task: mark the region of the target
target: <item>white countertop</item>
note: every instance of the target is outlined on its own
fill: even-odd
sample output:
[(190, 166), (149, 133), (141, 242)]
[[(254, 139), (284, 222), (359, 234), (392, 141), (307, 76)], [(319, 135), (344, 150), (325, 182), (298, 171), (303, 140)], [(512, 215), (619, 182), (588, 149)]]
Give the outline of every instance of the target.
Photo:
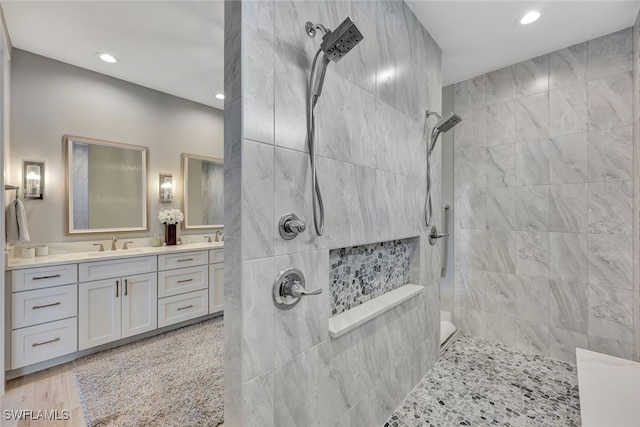
[(578, 348), (576, 350), (582, 427), (623, 427), (640, 426), (640, 363)]
[(13, 270), (26, 268), (39, 267), (71, 263), (95, 261), (113, 259), (137, 257), (170, 253), (175, 253), (199, 250), (220, 249), (224, 248), (224, 242), (216, 242), (208, 243), (204, 242), (170, 246), (132, 248), (127, 250), (120, 249), (113, 251), (107, 249), (103, 252), (94, 251), (90, 252), (74, 252), (58, 254), (53, 254), (48, 256), (29, 258), (10, 258), (7, 263), (6, 270)]

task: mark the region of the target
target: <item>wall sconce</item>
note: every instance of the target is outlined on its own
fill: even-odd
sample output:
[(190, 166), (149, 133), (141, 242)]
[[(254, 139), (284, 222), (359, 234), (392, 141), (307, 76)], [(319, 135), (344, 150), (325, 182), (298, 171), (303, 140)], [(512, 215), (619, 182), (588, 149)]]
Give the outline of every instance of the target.
[(169, 202), (173, 201), (173, 185), (172, 174), (166, 174), (160, 173), (159, 177), (159, 186), (160, 202)]
[(42, 200), (44, 197), (45, 178), (44, 167), (44, 162), (23, 161), (23, 174), (24, 196), (25, 199), (38, 199)]

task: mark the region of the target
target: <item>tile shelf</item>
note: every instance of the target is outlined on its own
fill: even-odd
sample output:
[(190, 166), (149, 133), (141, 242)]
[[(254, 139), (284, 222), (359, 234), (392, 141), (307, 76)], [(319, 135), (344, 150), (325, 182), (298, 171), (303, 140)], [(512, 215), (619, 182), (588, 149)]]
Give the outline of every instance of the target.
[(351, 331), (423, 292), (425, 287), (413, 284), (407, 284), (384, 294), (340, 314), (334, 316), (329, 319), (329, 333), (331, 338), (337, 338)]

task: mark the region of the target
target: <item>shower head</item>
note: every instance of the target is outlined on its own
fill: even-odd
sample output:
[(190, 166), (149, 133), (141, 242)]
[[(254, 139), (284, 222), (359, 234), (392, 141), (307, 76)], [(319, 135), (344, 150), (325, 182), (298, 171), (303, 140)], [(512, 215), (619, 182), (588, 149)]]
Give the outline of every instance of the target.
[(308, 36), (312, 38), (316, 36), (316, 30), (320, 30), (324, 32), (323, 39), (320, 48), (316, 57), (322, 52), (323, 56), (320, 62), (314, 81), (312, 95), (312, 102), (314, 106), (321, 93), (328, 65), (330, 61), (337, 62), (349, 52), (364, 38), (349, 16), (333, 31), (329, 30), (321, 24), (305, 23), (305, 29)]
[(363, 36), (350, 17), (347, 17), (335, 30), (326, 32), (320, 47), (326, 57), (332, 61), (337, 62), (362, 40)]
[(439, 120), (435, 126), (439, 133), (446, 133), (455, 126), (462, 121), (460, 116), (452, 112), (447, 116)]

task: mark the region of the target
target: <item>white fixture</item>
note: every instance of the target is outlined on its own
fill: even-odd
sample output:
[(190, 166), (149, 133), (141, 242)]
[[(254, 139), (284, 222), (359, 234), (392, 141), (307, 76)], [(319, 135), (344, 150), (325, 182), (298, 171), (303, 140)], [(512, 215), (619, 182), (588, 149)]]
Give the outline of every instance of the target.
[(114, 56), (108, 53), (103, 52), (100, 52), (96, 53), (101, 60), (108, 63), (114, 63), (118, 62), (118, 59)]
[(522, 25), (527, 25), (532, 23), (536, 21), (540, 18), (541, 14), (541, 12), (537, 10), (533, 10), (528, 12), (519, 19), (519, 23)]
[(221, 93), (217, 93), (214, 97), (220, 100), (224, 100), (225, 99), (225, 95)]

